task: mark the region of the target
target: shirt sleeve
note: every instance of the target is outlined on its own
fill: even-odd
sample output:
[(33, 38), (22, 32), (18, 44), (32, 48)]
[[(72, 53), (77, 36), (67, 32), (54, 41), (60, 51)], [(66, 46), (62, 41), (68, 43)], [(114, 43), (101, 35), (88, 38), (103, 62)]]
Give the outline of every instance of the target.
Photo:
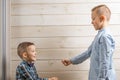
[(72, 63), (73, 64), (77, 64), (81, 63), (90, 57), (91, 53), (92, 46), (93, 42), (89, 47), (88, 50), (87, 50), (81, 54), (78, 55), (70, 59), (70, 60)]
[(16, 80), (21, 80), (19, 68), (19, 65), (16, 70)]
[(114, 47), (114, 42), (111, 36), (103, 36), (100, 38), (99, 51), (99, 58), (100, 64), (98, 76), (97, 80), (105, 80), (108, 73), (108, 71), (110, 68), (109, 64), (111, 63), (111, 60)]
[[(37, 79), (38, 80), (48, 80), (48, 78), (40, 78), (34, 65), (34, 69), (36, 73)], [(35, 80), (36, 80), (36, 79), (35, 78)]]
[(16, 80), (21, 80), (25, 79), (29, 80), (33, 80), (31, 75), (26, 71), (28, 70), (26, 70), (24, 65), (20, 65), (17, 67), (16, 74)]

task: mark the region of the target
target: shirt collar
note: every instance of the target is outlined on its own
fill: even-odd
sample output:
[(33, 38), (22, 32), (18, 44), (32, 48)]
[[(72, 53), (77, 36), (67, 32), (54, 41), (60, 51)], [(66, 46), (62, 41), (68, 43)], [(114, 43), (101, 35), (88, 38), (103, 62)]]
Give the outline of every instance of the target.
[(99, 33), (105, 31), (109, 32), (110, 29), (107, 27), (106, 27), (102, 28), (102, 29), (97, 32)]
[(31, 67), (35, 66), (34, 65), (34, 63), (26, 62), (28, 61), (23, 60), (23, 63)]

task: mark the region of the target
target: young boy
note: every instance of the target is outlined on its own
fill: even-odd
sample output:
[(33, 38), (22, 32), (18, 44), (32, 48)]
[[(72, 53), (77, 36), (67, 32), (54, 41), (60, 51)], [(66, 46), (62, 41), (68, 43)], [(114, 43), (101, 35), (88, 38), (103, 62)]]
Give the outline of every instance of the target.
[(16, 80), (59, 80), (55, 77), (49, 78), (42, 78), (38, 77), (38, 75), (36, 69), (34, 65), (34, 61), (36, 61), (36, 52), (35, 48), (36, 50), (34, 43), (28, 42), (23, 42), (19, 44), (17, 50), (17, 52), (19, 56), (23, 61), (17, 66), (16, 73)]
[(81, 54), (77, 56), (70, 59), (63, 59), (62, 62), (65, 66), (67, 66), (71, 64), (77, 64), (81, 63), (90, 57), (90, 65), (89, 76), (89, 80), (116, 80), (114, 67), (113, 66), (112, 57), (115, 47), (115, 42), (112, 36), (109, 31), (108, 26), (107, 28), (108, 24), (109, 20), (110, 20), (111, 12), (107, 6), (105, 5), (99, 5), (95, 7), (92, 10), (92, 15), (91, 13), (92, 19), (92, 23), (96, 31), (97, 29), (98, 31), (98, 33), (95, 38), (91, 45), (89, 46), (88, 50), (87, 50)]

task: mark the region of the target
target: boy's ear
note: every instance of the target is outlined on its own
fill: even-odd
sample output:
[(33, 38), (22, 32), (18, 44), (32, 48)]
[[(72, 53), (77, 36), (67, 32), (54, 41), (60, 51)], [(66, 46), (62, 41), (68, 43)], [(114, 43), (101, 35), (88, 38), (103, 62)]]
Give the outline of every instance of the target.
[(100, 18), (100, 22), (104, 21), (105, 20), (105, 16), (103, 15), (101, 15)]
[(24, 58), (28, 57), (27, 56), (27, 53), (25, 51), (22, 56)]

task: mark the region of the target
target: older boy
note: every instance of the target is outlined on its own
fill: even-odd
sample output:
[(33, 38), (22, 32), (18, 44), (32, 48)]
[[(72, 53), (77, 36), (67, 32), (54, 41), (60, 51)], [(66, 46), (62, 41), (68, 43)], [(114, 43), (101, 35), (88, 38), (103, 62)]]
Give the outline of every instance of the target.
[(35, 48), (36, 50), (34, 43), (28, 42), (23, 42), (19, 44), (17, 50), (17, 52), (19, 56), (23, 61), (17, 66), (16, 73), (16, 80), (59, 80), (55, 77), (49, 78), (42, 78), (38, 77), (38, 75), (36, 69), (34, 65), (34, 61), (36, 61), (36, 52)]
[(115, 42), (109, 31), (108, 26), (107, 28), (108, 24), (108, 23), (110, 19), (111, 13), (109, 8), (105, 5), (99, 5), (95, 7), (92, 10), (92, 23), (96, 31), (97, 30), (98, 30), (98, 34), (96, 36), (94, 40), (88, 49), (89, 50), (87, 50), (81, 54), (73, 58), (69, 59), (63, 59), (62, 62), (65, 66), (67, 66), (71, 64), (77, 64), (81, 63), (90, 57), (90, 67), (89, 76), (89, 80), (116, 80), (114, 67), (113, 66), (112, 58), (113, 52), (115, 48)]

